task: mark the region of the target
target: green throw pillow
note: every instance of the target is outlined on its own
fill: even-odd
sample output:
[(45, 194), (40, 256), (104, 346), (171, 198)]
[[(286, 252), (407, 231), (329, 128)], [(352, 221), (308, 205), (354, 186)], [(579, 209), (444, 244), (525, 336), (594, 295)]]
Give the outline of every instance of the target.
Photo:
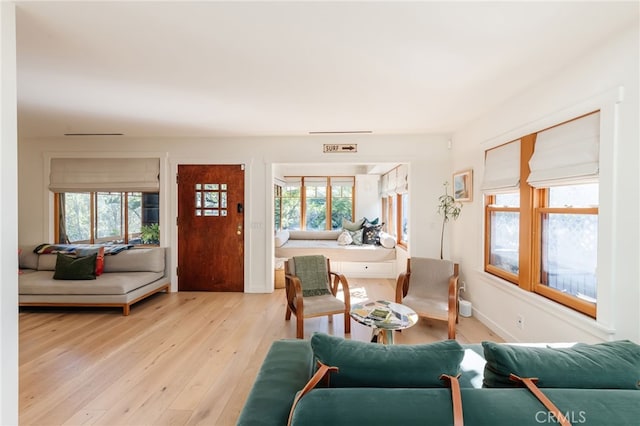
[(434, 343), (410, 345), (386, 345), (349, 340), (316, 332), (311, 339), (311, 346), (316, 359), (327, 365), (338, 367), (339, 371), (330, 374), (330, 387), (430, 387), (445, 387), (446, 383), (440, 379), (441, 374), (457, 375), (465, 351), (456, 340), (448, 340)]
[(55, 269), (53, 278), (57, 280), (96, 280), (96, 274), (95, 270), (96, 266), (97, 253), (88, 256), (80, 257), (73, 257), (59, 253), (58, 252)]
[(486, 361), (483, 384), (484, 387), (518, 387), (522, 385), (508, 379), (511, 373), (524, 378), (538, 378), (537, 386), (543, 388), (623, 389), (640, 389), (640, 346), (628, 340), (592, 344), (580, 344), (567, 348), (533, 347), (519, 346), (489, 342), (482, 342)]

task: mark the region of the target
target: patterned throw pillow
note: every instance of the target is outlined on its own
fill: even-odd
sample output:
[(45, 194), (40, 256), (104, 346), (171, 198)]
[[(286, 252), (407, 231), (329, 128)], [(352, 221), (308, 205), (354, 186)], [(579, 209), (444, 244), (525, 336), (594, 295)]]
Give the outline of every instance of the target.
[(372, 226), (364, 226), (363, 231), (363, 244), (369, 244), (380, 245), (380, 234), (383, 224)]
[(350, 244), (357, 245), (362, 245), (363, 243), (363, 232), (362, 230), (359, 230), (355, 231), (348, 231), (352, 239), (352, 243)]
[(371, 226), (378, 225), (379, 223), (379, 218), (376, 218), (372, 220), (370, 220), (365, 217), (364, 220), (363, 226)]

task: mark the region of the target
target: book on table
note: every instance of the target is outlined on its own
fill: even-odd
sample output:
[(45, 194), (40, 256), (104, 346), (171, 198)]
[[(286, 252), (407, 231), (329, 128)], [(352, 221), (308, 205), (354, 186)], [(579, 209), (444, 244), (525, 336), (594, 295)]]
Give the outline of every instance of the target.
[(391, 311), (387, 309), (375, 308), (368, 315), (368, 317), (374, 320), (379, 321), (383, 321), (387, 319), (388, 319), (391, 314)]

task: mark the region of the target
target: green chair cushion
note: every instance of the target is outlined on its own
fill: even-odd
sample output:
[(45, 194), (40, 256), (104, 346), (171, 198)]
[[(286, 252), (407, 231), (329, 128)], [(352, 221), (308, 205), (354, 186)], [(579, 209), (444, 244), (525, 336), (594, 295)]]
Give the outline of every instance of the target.
[(330, 387), (444, 387), (447, 385), (440, 378), (441, 374), (458, 375), (460, 364), (465, 352), (456, 340), (448, 340), (434, 343), (411, 345), (386, 345), (349, 340), (317, 332), (311, 339), (311, 346), (316, 359), (327, 365), (338, 367), (338, 373), (331, 373)]
[(486, 387), (518, 387), (522, 385), (509, 379), (511, 373), (521, 377), (538, 378), (537, 386), (543, 388), (623, 389), (640, 389), (640, 346), (628, 340), (623, 340), (590, 345), (580, 344), (566, 348), (534, 347), (519, 346), (489, 342), (482, 342), (486, 361), (483, 384)]

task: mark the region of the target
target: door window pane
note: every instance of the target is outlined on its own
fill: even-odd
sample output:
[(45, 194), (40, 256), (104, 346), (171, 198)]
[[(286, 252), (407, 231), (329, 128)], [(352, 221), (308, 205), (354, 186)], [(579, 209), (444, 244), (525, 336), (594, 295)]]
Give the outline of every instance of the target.
[(203, 184), (195, 184), (195, 208), (194, 212), (195, 216), (202, 216), (211, 217), (226, 216), (227, 200), (227, 184), (209, 183), (205, 183)]

